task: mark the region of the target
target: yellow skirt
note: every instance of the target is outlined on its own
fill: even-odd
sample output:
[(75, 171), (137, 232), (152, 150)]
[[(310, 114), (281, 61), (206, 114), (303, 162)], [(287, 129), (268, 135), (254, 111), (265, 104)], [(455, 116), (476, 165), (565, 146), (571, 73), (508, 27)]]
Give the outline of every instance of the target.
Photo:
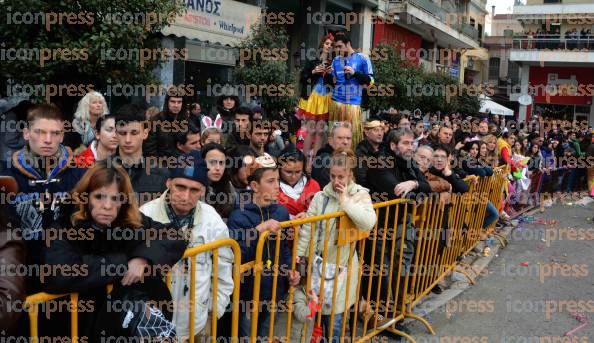
[(329, 106), (331, 102), (331, 94), (321, 95), (314, 91), (311, 94), (307, 100), (300, 98), (298, 105), (299, 109), (297, 114), (300, 119), (315, 120), (327, 120), (328, 118)]
[(354, 150), (358, 143), (363, 139), (362, 120), (362, 111), (360, 105), (351, 105), (332, 101), (329, 110), (329, 130), (331, 131), (335, 122), (347, 122), (351, 124), (352, 132), (352, 149)]

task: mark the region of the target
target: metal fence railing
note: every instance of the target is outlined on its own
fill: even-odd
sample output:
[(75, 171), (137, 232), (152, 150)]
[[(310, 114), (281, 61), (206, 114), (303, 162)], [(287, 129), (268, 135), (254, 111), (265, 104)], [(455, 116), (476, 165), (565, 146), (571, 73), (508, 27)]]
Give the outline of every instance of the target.
[[(197, 270), (189, 267), (189, 297), (187, 305), (173, 311), (188, 311), (188, 336), (183, 339), (194, 343), (196, 333), (195, 324), (197, 309), (194, 299), (197, 293), (211, 292), (212, 305), (209, 315), (211, 319), (210, 339), (215, 343), (219, 334), (228, 334), (233, 342), (237, 342), (240, 316), (251, 315), (249, 342), (255, 342), (259, 335), (271, 341), (295, 341), (294, 332), (301, 332), (301, 342), (309, 343), (309, 336), (318, 334), (324, 323), (340, 323), (338, 334), (342, 338), (349, 337), (352, 342), (366, 341), (386, 330), (401, 335), (414, 342), (414, 338), (399, 329), (397, 324), (407, 317), (418, 320), (434, 335), (434, 330), (427, 320), (413, 313), (413, 308), (424, 299), (434, 286), (452, 272), (462, 267), (459, 257), (466, 255), (483, 239), (494, 232), (495, 223), (485, 230), (483, 224), (488, 201), (501, 210), (509, 171), (506, 167), (495, 168), (493, 176), (478, 179), (472, 177), (465, 180), (470, 186), (466, 194), (453, 194), (450, 202), (446, 204), (433, 195), (420, 203), (399, 199), (369, 205), (370, 216), (375, 212), (373, 228), (361, 228), (342, 210), (281, 223), (282, 230), (277, 233), (264, 232), (258, 237), (255, 260), (241, 264), (241, 250), (237, 242), (231, 239), (219, 240), (189, 249), (183, 255), (195, 267), (198, 257), (209, 259), (212, 265), (210, 290), (195, 288)], [(233, 291), (231, 297), (231, 332), (221, 333), (216, 327), (220, 249), (230, 249), (233, 254)], [(77, 303), (78, 295), (74, 293), (57, 295), (38, 293), (28, 297), (26, 303), (30, 319), (30, 334), (33, 343), (38, 343), (38, 304), (58, 298), (70, 296), (71, 334), (74, 343), (79, 336)], [(272, 298), (265, 301), (270, 313), (268, 332), (258, 332), (262, 303), (260, 298), (263, 274), (272, 277)], [(287, 293), (276, 294), (276, 286), (285, 280), (285, 272), (298, 270), (298, 257), (305, 257), (306, 273), (303, 285), (289, 287)], [(313, 288), (322, 307), (312, 318), (296, 320), (295, 308), (308, 300)], [(240, 303), (240, 286), (244, 275), (249, 273), (253, 279), (253, 291), (248, 312)], [(290, 262), (283, 265), (280, 254), (280, 244), (291, 239)], [(264, 261), (264, 251), (270, 252), (271, 245), (274, 249), (273, 258), (269, 254)], [(331, 341), (334, 334), (330, 329), (327, 339)], [(166, 281), (170, 284), (172, 270)], [(180, 299), (174, 299), (177, 306)]]

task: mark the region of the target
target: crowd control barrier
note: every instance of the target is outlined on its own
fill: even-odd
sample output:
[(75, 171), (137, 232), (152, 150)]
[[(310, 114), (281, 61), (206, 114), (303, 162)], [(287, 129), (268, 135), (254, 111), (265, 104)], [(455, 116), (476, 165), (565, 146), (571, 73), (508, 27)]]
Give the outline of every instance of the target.
[[(270, 314), (266, 320), (269, 324), (267, 332), (259, 334), (269, 341), (310, 343), (310, 336), (319, 337), (323, 323), (338, 323), (341, 338), (353, 342), (366, 341), (386, 330), (399, 335), (414, 343), (414, 338), (399, 329), (400, 322), (407, 318), (420, 321), (430, 333), (436, 334), (429, 322), (412, 311), (439, 282), (453, 271), (459, 271), (473, 280), (462, 259), (483, 239), (494, 234), (495, 223), (484, 229), (483, 224), (487, 203), (491, 202), (501, 211), (507, 183), (508, 169), (501, 167), (495, 169), (491, 177), (465, 179), (469, 186), (469, 192), (462, 194), (452, 194), (450, 201), (446, 203), (437, 196), (430, 196), (418, 203), (409, 200), (399, 199), (373, 204), (377, 221), (370, 231), (359, 230), (344, 212), (335, 212), (281, 223), (282, 230), (276, 233), (263, 232), (257, 240), (256, 260), (241, 264), (240, 246), (232, 239), (213, 242), (187, 250), (183, 256), (194, 266), (199, 254), (207, 254), (212, 262), (211, 296), (213, 300), (211, 318), (217, 318), (218, 252), (219, 248), (230, 248), (234, 252), (233, 277), (234, 287), (232, 295), (230, 332), (221, 332), (217, 327), (217, 320), (211, 320), (210, 334), (213, 343), (217, 342), (217, 336), (226, 335), (234, 343), (238, 340), (239, 316), (250, 316), (250, 343), (258, 339), (259, 316), (264, 305)], [(37, 306), (44, 301), (70, 296), (71, 306), (71, 333), (74, 343), (78, 336), (77, 307), (77, 294), (50, 295), (44, 292), (28, 296), (26, 303), (30, 320), (30, 333), (33, 343), (38, 343)], [(317, 291), (318, 302), (322, 307), (313, 317), (299, 322), (293, 312), (296, 306), (303, 306), (303, 294), (311, 293), (312, 288)], [(196, 292), (206, 292), (195, 288), (196, 270), (190, 268), (189, 289), (189, 335), (185, 341), (194, 342), (197, 334), (194, 329)], [(253, 273), (252, 303), (248, 311), (240, 309), (241, 276), (246, 273)], [(287, 282), (287, 272), (299, 269), (304, 273), (302, 283), (281, 294), (277, 294), (277, 285)], [(290, 262), (283, 265), (279, 254), (282, 240), (292, 241)], [(260, 296), (263, 277), (272, 277), (271, 300), (261, 301)], [(306, 254), (302, 254), (306, 263), (298, 262), (298, 248), (300, 235), (308, 234)], [(275, 253), (272, 259), (263, 260), (264, 253), (273, 245)], [(325, 337), (330, 341), (338, 341), (331, 329)]]
[[(232, 249), (233, 255), (233, 264), (232, 275), (234, 288), (231, 297), (231, 321), (229, 336), (232, 343), (237, 343), (239, 307), (239, 295), (241, 263), (241, 253), (238, 243), (232, 239), (225, 239), (208, 243), (186, 250), (182, 258), (188, 260), (190, 266), (196, 266), (196, 260), (199, 255), (204, 254), (206, 258), (210, 258), (212, 264), (211, 287), (212, 310), (211, 314), (212, 318), (218, 318), (217, 307), (218, 274), (219, 249), (224, 248)], [(79, 336), (77, 303), (78, 305), (78, 294), (50, 294), (42, 292), (27, 297), (25, 305), (29, 318), (30, 335), (32, 343), (39, 343), (38, 321), (39, 313), (38, 309), (40, 304), (60, 298), (70, 296), (70, 328), (72, 343), (77, 343)], [(180, 310), (187, 309), (189, 318), (189, 337), (180, 337), (183, 341), (192, 343), (196, 341), (195, 322), (195, 300), (196, 292), (205, 292), (209, 290), (196, 290), (195, 284), (196, 278), (196, 268), (189, 268), (189, 303)], [(216, 343), (217, 331), (217, 320), (211, 320), (210, 332), (212, 336), (212, 343)], [(169, 273), (166, 280), (169, 287), (171, 287), (171, 273)], [(107, 293), (113, 288), (108, 284)], [(179, 304), (174, 301), (174, 310)]]

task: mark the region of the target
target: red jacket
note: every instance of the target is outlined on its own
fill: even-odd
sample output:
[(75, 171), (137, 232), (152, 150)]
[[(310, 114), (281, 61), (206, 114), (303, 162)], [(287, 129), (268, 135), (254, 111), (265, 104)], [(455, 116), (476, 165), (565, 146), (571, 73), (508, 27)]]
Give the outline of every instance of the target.
[(77, 167), (82, 168), (89, 168), (93, 166), (95, 161), (95, 157), (91, 148), (92, 143), (86, 148), (88, 149), (85, 150), (77, 156), (75, 158), (75, 163)]
[(311, 201), (316, 193), (320, 191), (320, 187), (318, 183), (313, 179), (309, 178), (300, 196), (297, 200), (294, 200), (282, 192), (282, 187), (277, 197), (279, 203), (287, 208), (289, 212), (289, 214), (294, 216), (302, 212), (306, 212), (308, 208)]

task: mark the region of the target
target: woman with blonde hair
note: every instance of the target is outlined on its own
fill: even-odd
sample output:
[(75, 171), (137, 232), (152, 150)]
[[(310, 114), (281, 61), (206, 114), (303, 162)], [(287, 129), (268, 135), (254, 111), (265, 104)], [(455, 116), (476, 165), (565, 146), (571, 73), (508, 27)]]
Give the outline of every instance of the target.
[[(308, 262), (312, 264), (311, 287), (321, 299), (322, 329), (327, 340), (333, 342), (338, 342), (342, 335), (342, 328), (348, 320), (348, 314), (350, 309), (355, 302), (359, 279), (355, 271), (359, 270), (359, 263), (357, 254), (347, 243), (341, 246), (337, 244), (339, 219), (329, 219), (331, 223), (318, 224), (312, 231), (311, 224), (304, 224), (300, 230), (297, 242), (297, 255), (302, 259), (308, 259), (312, 255), (314, 259)], [(351, 149), (337, 148), (333, 154), (329, 162), (330, 181), (323, 189), (315, 195), (307, 211), (308, 217), (340, 211), (344, 211), (357, 229), (364, 231), (370, 231), (376, 223), (376, 215), (368, 189), (356, 184), (353, 171), (356, 166), (355, 155)], [(335, 274), (330, 278), (325, 274), (324, 288), (320, 290), (321, 284), (321, 274), (322, 264), (326, 264), (326, 273)], [(351, 269), (353, 272), (347, 277), (348, 264), (351, 250), (353, 252)], [(332, 304), (332, 294), (336, 281), (336, 301)], [(327, 256), (322, 256), (327, 243)], [(334, 311), (334, 319), (332, 323), (331, 315)], [(309, 252), (310, 246), (315, 251)], [(340, 260), (336, 261), (339, 254)]]
[(91, 91), (84, 96), (79, 102), (73, 120), (73, 127), (76, 132), (80, 134), (82, 143), (86, 148), (95, 138), (95, 134), (94, 129), (98, 118), (102, 115), (108, 114), (109, 110), (105, 99), (101, 93), (95, 91)]
[(497, 147), (498, 147), (497, 142), (497, 136), (490, 134), (483, 137), (482, 141), (485, 143), (486, 149), (479, 149), (479, 160), (484, 163), (492, 167), (493, 168), (499, 166), (499, 155)]
[[(57, 232), (78, 232), (77, 236), (60, 234), (45, 247), (43, 253), (44, 263), (55, 268), (56, 272), (41, 280), (44, 290), (51, 293), (79, 293), (79, 300), (93, 302), (95, 311), (79, 313), (79, 326), (80, 334), (89, 338), (89, 342), (99, 342), (104, 337), (175, 337), (175, 330), (167, 304), (171, 302), (171, 295), (163, 279), (168, 270), (182, 257), (185, 247), (184, 235), (163, 235), (169, 229), (140, 213), (129, 177), (122, 166), (112, 161), (109, 165), (105, 162), (98, 162), (86, 172), (71, 193), (72, 202), (62, 218), (54, 227)], [(108, 297), (106, 290), (110, 283), (114, 288)], [(114, 300), (127, 306), (113, 307)]]

